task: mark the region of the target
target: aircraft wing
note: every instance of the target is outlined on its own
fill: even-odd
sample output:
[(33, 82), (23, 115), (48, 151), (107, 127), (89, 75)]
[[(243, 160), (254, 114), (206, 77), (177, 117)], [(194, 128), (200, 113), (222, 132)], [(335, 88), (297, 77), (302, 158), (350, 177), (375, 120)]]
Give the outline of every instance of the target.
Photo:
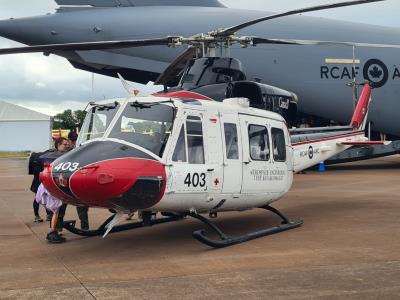
[(393, 142), (389, 141), (370, 141), (366, 140), (368, 141), (358, 142), (343, 142), (339, 144), (350, 146), (363, 146), (380, 145), (389, 145)]
[(61, 6), (67, 5), (70, 6), (83, 6), (104, 7), (115, 7), (120, 6), (124, 7), (135, 6), (134, 1), (126, 0), (118, 0), (120, 1), (114, 0), (55, 0), (56, 3)]
[(68, 6), (81, 6), (104, 7), (123, 7), (146, 6), (191, 6), (214, 7), (225, 7), (217, 0), (55, 0), (56, 3), (61, 6), (67, 5)]

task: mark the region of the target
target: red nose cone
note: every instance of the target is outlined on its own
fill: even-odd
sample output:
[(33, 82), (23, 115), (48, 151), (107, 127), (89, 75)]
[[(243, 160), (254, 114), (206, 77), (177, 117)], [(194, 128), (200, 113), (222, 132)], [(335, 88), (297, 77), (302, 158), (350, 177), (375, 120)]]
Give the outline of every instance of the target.
[[(136, 158), (125, 158), (104, 161), (92, 164), (75, 171), (69, 178), (67, 188), (63, 187), (64, 182), (60, 179), (57, 179), (60, 175), (53, 171), (52, 176), (42, 175), (46, 180), (45, 187), (54, 195), (70, 203), (82, 205), (109, 208), (140, 209), (152, 207), (162, 199), (166, 184), (165, 166), (161, 163), (156, 161)], [(50, 183), (47, 177), (52, 177), (52, 182)]]

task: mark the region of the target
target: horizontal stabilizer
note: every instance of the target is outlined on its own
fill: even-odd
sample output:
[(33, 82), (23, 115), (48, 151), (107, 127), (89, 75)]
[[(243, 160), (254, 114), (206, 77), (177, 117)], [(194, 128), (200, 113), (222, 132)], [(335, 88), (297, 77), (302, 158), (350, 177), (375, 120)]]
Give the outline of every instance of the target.
[(104, 7), (124, 7), (147, 6), (191, 6), (214, 7), (225, 7), (217, 0), (55, 0), (58, 5), (63, 6), (81, 6)]

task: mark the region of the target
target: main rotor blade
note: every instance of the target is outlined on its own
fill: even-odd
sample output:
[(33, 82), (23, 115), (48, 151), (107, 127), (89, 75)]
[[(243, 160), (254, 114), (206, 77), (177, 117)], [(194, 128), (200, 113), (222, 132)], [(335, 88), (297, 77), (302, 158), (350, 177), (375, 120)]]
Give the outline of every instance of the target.
[(56, 44), (41, 45), (20, 47), (0, 49), (0, 55), (13, 54), (42, 52), (47, 53), (53, 53), (59, 51), (75, 51), (96, 50), (113, 49), (130, 48), (148, 46), (165, 45), (169, 45), (175, 40), (181, 37), (166, 37), (164, 38), (160, 38), (141, 40), (131, 40), (115, 41), (93, 42), (74, 43)]
[(298, 40), (286, 39), (272, 39), (256, 37), (251, 37), (252, 43), (253, 45), (262, 44), (276, 44), (295, 45), (304, 45), (300, 43), (299, 42)]
[(300, 9), (298, 9), (282, 13), (275, 14), (250, 21), (234, 26), (226, 28), (220, 31), (216, 32), (215, 36), (228, 36), (234, 34), (238, 31), (252, 25), (265, 21), (275, 19), (282, 17), (308, 12), (324, 10), (335, 8), (364, 4), (375, 2), (386, 1), (384, 0), (358, 0), (356, 1), (351, 1), (339, 3), (323, 5), (316, 6)]
[(350, 42), (330, 41), (308, 40), (286, 39), (272, 39), (256, 37), (251, 37), (252, 41), (253, 41), (253, 45), (264, 44), (280, 44), (303, 45), (322, 45), (341, 46), (360, 47), (383, 48), (387, 48), (400, 49), (400, 44), (382, 44), (366, 43)]

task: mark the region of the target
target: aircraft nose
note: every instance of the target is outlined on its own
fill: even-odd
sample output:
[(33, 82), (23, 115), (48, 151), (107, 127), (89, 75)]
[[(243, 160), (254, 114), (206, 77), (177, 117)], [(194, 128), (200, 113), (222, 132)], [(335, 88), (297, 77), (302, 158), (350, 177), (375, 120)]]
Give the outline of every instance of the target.
[(51, 166), (47, 166), (41, 175), (42, 182), (50, 193), (66, 202), (77, 205), (111, 208), (118, 210), (133, 210), (150, 208), (159, 202), (163, 196), (166, 185), (165, 165), (137, 149), (112, 142), (94, 142), (78, 148), (56, 160)]
[(30, 45), (47, 44), (45, 43), (55, 42), (55, 35), (53, 35), (52, 26), (52, 17), (44, 16), (39, 17), (33, 17), (13, 19), (4, 20), (0, 20), (0, 36), (25, 44)]
[(134, 158), (125, 158), (106, 161), (93, 164), (83, 168), (74, 175), (70, 182), (70, 188), (79, 200), (86, 205), (91, 206), (99, 206), (109, 208), (129, 210), (145, 209), (154, 206), (161, 198), (165, 188), (166, 178), (164, 165), (156, 161), (151, 161)]
[(10, 39), (18, 41), (20, 38), (21, 32), (18, 25), (17, 21), (14, 19), (10, 19), (6, 20), (0, 20), (0, 36)]

